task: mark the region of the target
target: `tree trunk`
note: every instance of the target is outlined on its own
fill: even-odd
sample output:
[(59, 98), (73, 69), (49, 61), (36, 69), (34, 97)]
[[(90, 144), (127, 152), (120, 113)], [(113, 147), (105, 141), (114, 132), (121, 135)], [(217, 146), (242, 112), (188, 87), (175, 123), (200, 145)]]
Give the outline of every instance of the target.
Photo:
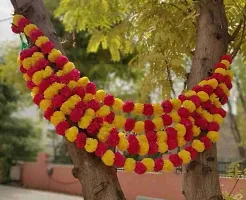
[[(78, 149), (76, 147), (73, 143), (66, 141), (69, 153), (72, 159), (74, 166), (73, 172), (74, 177), (79, 179), (83, 189), (83, 195), (86, 200), (126, 200), (120, 186), (117, 176), (117, 172), (115, 168), (111, 167), (108, 167), (101, 162), (101, 160), (94, 155)], [(28, 18), (31, 22), (37, 25), (50, 40), (54, 43), (56, 48), (60, 50), (64, 53), (62, 46), (57, 36), (54, 28), (47, 13), (46, 9), (42, 1), (43, 0), (10, 0), (13, 5), (16, 13), (21, 14)]]
[[(208, 76), (215, 63), (219, 61), (221, 55), (226, 54), (228, 43), (228, 26), (224, 7), (223, 0), (200, 0), (196, 2), (198, 16), (197, 21), (197, 30), (196, 47), (191, 70), (188, 81), (188, 88), (190, 89), (205, 77)], [(217, 170), (217, 155), (216, 144), (211, 149), (206, 151), (198, 156), (197, 160), (193, 161), (186, 167), (183, 183), (183, 193), (186, 199), (187, 200), (222, 200), (223, 198), (221, 192), (218, 173)]]

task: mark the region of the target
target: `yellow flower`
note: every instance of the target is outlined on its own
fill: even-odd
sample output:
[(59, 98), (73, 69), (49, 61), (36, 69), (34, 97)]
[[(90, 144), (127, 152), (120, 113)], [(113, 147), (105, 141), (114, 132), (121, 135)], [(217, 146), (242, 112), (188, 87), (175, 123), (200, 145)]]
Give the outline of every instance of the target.
[(177, 134), (179, 137), (184, 136), (186, 132), (186, 127), (182, 124), (178, 123), (176, 124), (175, 124), (174, 128), (176, 129), (177, 133)]
[(163, 170), (166, 172), (169, 172), (173, 170), (174, 168), (173, 163), (169, 160), (164, 160)]
[(79, 79), (78, 82), (78, 86), (85, 87), (86, 87), (86, 85), (90, 82), (88, 78), (89, 77), (83, 77)]
[(25, 18), (24, 17), (23, 15), (15, 14), (13, 18), (13, 24), (16, 26), (18, 26), (19, 21), (21, 18)]
[(207, 135), (208, 138), (214, 143), (218, 142), (219, 138), (219, 133), (215, 131), (209, 131)]
[(204, 143), (203, 143), (199, 140), (195, 139), (194, 141), (193, 139), (192, 146), (197, 152), (203, 152), (205, 149)]
[(33, 65), (33, 61), (31, 57), (30, 58), (26, 58), (22, 61), (23, 67), (23, 68), (27, 70)]
[(67, 62), (64, 66), (63, 68), (64, 74), (67, 74), (72, 71), (75, 67), (75, 65), (71, 62)]
[(170, 114), (171, 119), (172, 117), (173, 122), (180, 122), (181, 119), (180, 116), (179, 116), (177, 111), (172, 111)]
[(232, 81), (233, 77), (233, 72), (231, 70), (227, 70), (227, 74), (230, 78)]
[(182, 160), (184, 164), (186, 164), (190, 162), (191, 160), (191, 156), (189, 152), (185, 150), (181, 150), (178, 154), (178, 155)]
[(32, 81), (35, 85), (39, 85), (43, 79), (43, 71), (41, 70), (42, 71), (38, 71), (34, 73), (32, 77)]
[(91, 100), (92, 98), (93, 100), (93, 95), (90, 93), (86, 93), (83, 99), (83, 101), (87, 102)]
[(51, 104), (51, 100), (47, 99), (43, 99), (42, 101), (41, 99), (40, 105), (39, 105), (42, 111), (46, 111), (49, 106), (50, 108)]
[(54, 83), (47, 88), (44, 92), (44, 98), (48, 99), (52, 99), (59, 91), (61, 89), (66, 85), (58, 83), (54, 82), (56, 83)]
[(77, 82), (73, 80), (68, 83), (68, 87), (71, 89), (73, 89), (77, 86)]
[(132, 158), (126, 158), (126, 160), (124, 166), (124, 170), (128, 172), (133, 171), (135, 169), (136, 161)]
[(161, 117), (155, 117), (155, 119), (154, 117), (152, 121), (155, 125), (155, 130), (161, 130), (159, 129), (163, 128), (163, 125), (164, 127), (163, 121)]
[(26, 81), (30, 80), (30, 78), (26, 73), (24, 74), (23, 75), (23, 79)]
[(65, 131), (65, 135), (68, 141), (73, 142), (77, 139), (78, 132), (79, 132), (77, 127), (74, 126), (70, 128)]
[(17, 58), (17, 65), (20, 66), (22, 65), (22, 61), (20, 59), (20, 54)]
[(133, 131), (136, 133), (139, 133), (144, 131), (144, 122), (142, 121), (137, 121), (135, 124)]
[(43, 79), (45, 79), (49, 77), (53, 74), (53, 70), (50, 66), (46, 66), (44, 71), (43, 69), (42, 72), (43, 70), (42, 75)]
[(85, 129), (91, 124), (92, 118), (91, 116), (83, 116), (78, 123), (78, 125), (81, 129)]
[(200, 99), (203, 103), (204, 102), (208, 100), (209, 100), (209, 96), (206, 92), (202, 91), (199, 91), (197, 94), (197, 95)]
[(192, 90), (187, 91), (184, 95), (187, 97), (190, 97), (197, 94), (196, 93), (196, 92)]
[(103, 105), (100, 109), (96, 111), (96, 115), (99, 117), (106, 117), (110, 112), (110, 107), (106, 105)]
[(158, 152), (163, 153), (167, 152), (168, 150), (168, 145), (164, 142), (159, 143), (158, 141)]
[(204, 110), (202, 111), (202, 115), (208, 122), (212, 122), (213, 120), (213, 115), (208, 112), (209, 111)]
[(107, 166), (112, 166), (114, 163), (115, 154), (114, 153), (112, 150), (107, 150), (104, 154), (101, 159), (102, 159), (103, 163)]
[(219, 73), (223, 75), (224, 77), (227, 73), (226, 70), (222, 68), (218, 68), (213, 72), (215, 73)]
[(223, 121), (223, 117), (222, 116), (218, 114), (214, 114), (213, 117), (213, 121), (219, 123), (217, 124), (221, 124)]
[(29, 24), (25, 26), (24, 30), (25, 36), (26, 34), (29, 38), (31, 31), (36, 30), (39, 28), (35, 25), (33, 24)]
[(192, 130), (194, 138), (195, 137), (199, 136), (201, 132), (200, 128), (198, 126), (194, 125), (193, 124)]
[(34, 54), (33, 52), (32, 58), (34, 63), (36, 63), (39, 59), (44, 58), (44, 57), (43, 53), (39, 52), (35, 52)]
[(143, 104), (141, 103), (135, 103), (134, 108), (134, 110), (133, 110), (136, 115), (141, 115), (143, 111)]
[(100, 142), (106, 142), (110, 133), (111, 129), (112, 128), (105, 127), (101, 127), (97, 135), (97, 139), (98, 138)]
[(98, 143), (99, 142), (95, 139), (91, 138), (87, 138), (86, 141), (85, 147), (84, 147), (87, 152), (91, 153), (95, 151), (97, 147)]
[(219, 84), (219, 85), (222, 89), (223, 91), (226, 95), (227, 96), (231, 95), (230, 94), (230, 92), (226, 85), (223, 83)]
[(49, 41), (49, 39), (45, 36), (39, 36), (35, 42), (35, 45), (39, 47), (41, 47), (41, 45)]
[(185, 145), (186, 143), (186, 141), (183, 136), (181, 136), (177, 138), (178, 140), (178, 146), (180, 147)]
[(230, 62), (227, 60), (221, 60), (221, 63), (225, 65), (227, 69), (230, 67)]
[(211, 79), (210, 79), (207, 81), (208, 85), (212, 86), (214, 90), (215, 89), (216, 89), (218, 85), (218, 81), (214, 78), (213, 78)]
[(173, 108), (174, 110), (178, 110), (179, 109), (181, 105), (181, 101), (178, 99), (171, 99), (171, 104), (172, 102)]
[(116, 128), (123, 128), (126, 120), (124, 117), (125, 116), (116, 115), (114, 119), (113, 124)]
[(38, 87), (34, 87), (32, 88), (32, 92), (34, 95), (38, 94), (39, 90), (39, 88)]
[(121, 111), (124, 103), (121, 99), (117, 98), (116, 97), (113, 105), (113, 109), (116, 111)]
[(163, 114), (163, 109), (161, 105), (157, 103), (155, 103), (154, 105), (153, 103), (154, 115), (159, 116)]
[(208, 81), (207, 80), (203, 80), (197, 84), (199, 85), (197, 86), (203, 86), (208, 84)]
[(55, 61), (58, 57), (62, 55), (62, 53), (58, 50), (54, 48), (55, 49), (52, 49), (48, 56), (48, 58), (51, 62), (55, 62)]
[(87, 116), (94, 117), (95, 115), (95, 111), (93, 109), (90, 108), (86, 109), (86, 110), (84, 115)]
[(147, 154), (149, 150), (149, 145), (146, 135), (141, 135), (137, 137), (137, 138), (139, 142), (140, 147), (139, 151), (139, 155), (142, 156), (147, 155)]
[(157, 139), (158, 143), (166, 142), (167, 140), (167, 133), (164, 131), (158, 131), (157, 134)]
[(119, 133), (119, 145), (118, 143), (117, 148), (121, 151), (126, 151), (128, 147), (128, 141), (125, 137), (124, 133)]
[(183, 105), (184, 108), (188, 109), (190, 113), (194, 112), (196, 110), (196, 106), (193, 102), (189, 100), (185, 100), (182, 105)]
[(55, 111), (51, 117), (50, 120), (51, 123), (55, 126), (61, 122), (66, 120), (66, 118), (64, 114), (60, 111)]
[(106, 95), (106, 92), (103, 90), (98, 90), (95, 95), (95, 100), (99, 101), (103, 101)]
[(151, 158), (144, 158), (141, 162), (146, 166), (146, 170), (147, 172), (151, 172), (155, 170), (154, 169), (155, 164), (153, 159)]

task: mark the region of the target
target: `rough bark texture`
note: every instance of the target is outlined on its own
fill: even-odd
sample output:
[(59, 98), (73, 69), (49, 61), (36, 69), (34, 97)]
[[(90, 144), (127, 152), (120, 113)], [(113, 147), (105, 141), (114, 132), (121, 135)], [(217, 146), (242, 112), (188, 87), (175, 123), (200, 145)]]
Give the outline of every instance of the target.
[[(197, 3), (198, 20), (197, 18), (197, 30), (196, 47), (191, 70), (188, 81), (188, 88), (190, 89), (201, 80), (205, 77), (208, 76), (215, 63), (219, 61), (221, 55), (226, 54), (228, 43), (228, 26), (223, 3), (223, 0), (199, 0)], [(221, 200), (223, 199), (220, 188), (219, 179), (217, 171), (217, 159), (216, 144), (210, 150), (200, 154), (197, 160), (193, 161), (186, 167), (183, 184), (183, 193), (186, 199), (187, 200)]]
[[(83, 195), (86, 200), (126, 200), (120, 186), (115, 168), (105, 166), (99, 158), (82, 150), (77, 149), (74, 144), (67, 141), (67, 145), (69, 153), (72, 159), (74, 166), (73, 172), (74, 177), (78, 178), (82, 186), (83, 190)], [(42, 0), (11, 0), (14, 7), (16, 13), (22, 14), (29, 19), (32, 23), (36, 24), (51, 41), (54, 42), (56, 48), (61, 50), (64, 54), (64, 51), (53, 26), (48, 15)]]

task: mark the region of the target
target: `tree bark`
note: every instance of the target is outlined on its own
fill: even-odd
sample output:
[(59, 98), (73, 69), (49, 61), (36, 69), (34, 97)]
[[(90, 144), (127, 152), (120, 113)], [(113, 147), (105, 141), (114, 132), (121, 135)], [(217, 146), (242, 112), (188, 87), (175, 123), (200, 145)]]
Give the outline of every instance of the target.
[[(72, 172), (75, 178), (79, 179), (80, 183), (81, 183), (85, 200), (126, 200), (120, 186), (117, 176), (117, 172), (115, 168), (111, 167), (108, 167), (101, 162), (101, 160), (94, 155), (88, 153), (83, 150), (77, 149), (73, 143), (66, 141), (69, 153), (73, 161), (74, 167)], [(42, 0), (10, 0), (13, 5), (16, 13), (21, 14), (28, 18), (31, 22), (37, 25), (48, 38), (54, 43), (56, 48), (60, 50), (64, 53), (64, 51), (54, 29)]]
[[(190, 89), (205, 77), (209, 75), (215, 63), (219, 61), (221, 55), (226, 53), (228, 45), (228, 25), (224, 7), (223, 0), (200, 0), (196, 2), (198, 16), (197, 21), (197, 28), (196, 47), (191, 70), (188, 81), (188, 89)], [(186, 199), (187, 200), (222, 200), (223, 198), (221, 192), (218, 173), (217, 170), (217, 155), (216, 144), (210, 149), (200, 154), (197, 159), (186, 166), (183, 183), (183, 193)]]

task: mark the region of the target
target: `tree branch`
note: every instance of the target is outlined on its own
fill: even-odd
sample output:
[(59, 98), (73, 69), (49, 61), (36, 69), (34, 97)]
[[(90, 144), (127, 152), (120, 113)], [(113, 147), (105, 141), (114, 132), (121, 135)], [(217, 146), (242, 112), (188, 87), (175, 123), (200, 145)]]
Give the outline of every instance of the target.
[(245, 35), (245, 33), (246, 23), (244, 18), (243, 23), (243, 28), (240, 42), (239, 43), (236, 47), (232, 54), (232, 58), (234, 58), (237, 54), (238, 53), (243, 42)]
[(243, 20), (241, 19), (237, 27), (231, 36), (230, 34), (229, 37), (229, 42), (234, 41), (237, 36), (239, 33), (243, 24)]

